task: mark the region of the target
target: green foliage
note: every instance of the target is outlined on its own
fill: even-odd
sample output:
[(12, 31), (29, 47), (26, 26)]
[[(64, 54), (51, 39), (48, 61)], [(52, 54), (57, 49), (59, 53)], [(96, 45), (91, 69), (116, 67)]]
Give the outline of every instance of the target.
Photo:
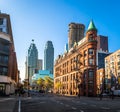
[(48, 76), (45, 76), (43, 80), (43, 78), (39, 78), (36, 82), (36, 85), (40, 86), (39, 87), (39, 89), (44, 90), (42, 89), (46, 89), (46, 91), (47, 91), (53, 88), (54, 82), (52, 78)]
[(39, 84), (39, 88), (42, 89), (44, 88), (44, 79), (40, 78), (36, 81), (37, 83), (38, 86)]
[(62, 84), (59, 82), (58, 81), (55, 85), (55, 89), (57, 89), (57, 90), (62, 87)]
[(53, 80), (51, 77), (47, 76), (44, 78), (45, 83), (43, 84), (45, 84), (45, 88), (48, 90), (52, 88), (53, 88), (53, 83), (54, 85)]

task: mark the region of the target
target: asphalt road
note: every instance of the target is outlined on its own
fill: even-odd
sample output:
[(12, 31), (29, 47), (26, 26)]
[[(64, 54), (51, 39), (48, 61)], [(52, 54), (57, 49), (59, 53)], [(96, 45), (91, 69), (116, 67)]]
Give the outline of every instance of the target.
[[(0, 97), (0, 112), (13, 112), (14, 108), (15, 110), (15, 105), (18, 100), (14, 97)], [(18, 112), (17, 110), (16, 112)], [(16, 105), (16, 107), (17, 107), (17, 106)]]
[(26, 98), (21, 98), (20, 101), (20, 112), (109, 112), (120, 112), (120, 98), (115, 98), (114, 100), (107, 98), (103, 98), (103, 100), (98, 99), (100, 98), (95, 98), (81, 97), (80, 99), (76, 97), (68, 97), (52, 95), (46, 95), (42, 96), (34, 96)]
[(50, 95), (50, 94), (42, 96), (43, 95), (39, 95), (35, 94), (37, 95), (33, 95), (30, 97), (25, 96), (25, 97), (14, 96), (10, 97), (3, 97), (5, 98), (0, 97), (0, 112), (120, 112), (120, 97), (113, 100), (109, 98), (103, 98), (101, 101), (99, 98), (91, 97), (80, 97), (80, 99), (76, 97), (68, 97), (64, 96)]

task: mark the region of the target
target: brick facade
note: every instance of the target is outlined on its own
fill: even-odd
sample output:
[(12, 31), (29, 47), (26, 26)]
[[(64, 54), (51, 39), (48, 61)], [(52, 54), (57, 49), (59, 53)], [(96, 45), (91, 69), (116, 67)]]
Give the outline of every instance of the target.
[[(58, 55), (60, 56), (56, 59), (54, 67), (54, 89), (56, 93), (59, 92), (60, 94), (77, 95), (79, 92), (81, 95), (88, 96), (96, 96), (97, 92), (96, 74), (97, 64), (96, 66), (96, 61), (97, 43), (97, 30), (93, 29), (91, 29), (86, 32), (86, 36), (81, 40), (75, 44), (74, 45), (68, 52), (63, 55)], [(59, 86), (57, 86), (58, 84), (59, 82)]]

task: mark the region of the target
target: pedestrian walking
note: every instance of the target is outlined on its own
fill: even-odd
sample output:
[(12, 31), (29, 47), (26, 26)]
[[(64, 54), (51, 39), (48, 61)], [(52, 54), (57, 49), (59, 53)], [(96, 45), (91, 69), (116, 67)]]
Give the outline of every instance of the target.
[(115, 88), (114, 85), (111, 89), (111, 97), (113, 101), (114, 98), (114, 92)]
[(103, 88), (104, 87), (100, 86), (100, 92), (99, 97), (101, 101), (103, 97)]
[(15, 95), (16, 97), (18, 93), (18, 89), (16, 87), (15, 91)]
[(103, 94), (102, 90), (99, 95), (100, 99), (101, 100), (102, 100)]
[(78, 93), (78, 97), (80, 100), (80, 93)]

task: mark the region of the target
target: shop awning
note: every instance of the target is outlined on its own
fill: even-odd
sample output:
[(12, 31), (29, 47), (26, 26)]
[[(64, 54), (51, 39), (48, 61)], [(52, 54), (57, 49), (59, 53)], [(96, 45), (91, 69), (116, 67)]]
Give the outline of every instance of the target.
[(11, 78), (6, 76), (1, 76), (0, 74), (0, 83), (11, 83), (12, 82)]

